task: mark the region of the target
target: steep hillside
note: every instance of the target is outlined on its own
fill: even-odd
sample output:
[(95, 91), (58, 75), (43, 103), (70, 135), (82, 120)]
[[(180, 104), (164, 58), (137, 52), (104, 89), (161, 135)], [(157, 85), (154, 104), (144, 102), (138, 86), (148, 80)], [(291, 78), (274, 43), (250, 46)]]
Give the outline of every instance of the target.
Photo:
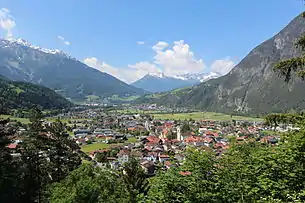
[(251, 51), (237, 66), (232, 69), (230, 73), (222, 77), (202, 83), (189, 89), (187, 93), (183, 92), (179, 94), (171, 92), (154, 99), (145, 99), (151, 102), (165, 104), (164, 102), (171, 102), (172, 105), (183, 106), (190, 106), (209, 111), (229, 112), (252, 113), (281, 112), (288, 111), (292, 109), (297, 110), (305, 109), (305, 98), (304, 94), (305, 82), (296, 79), (287, 84), (277, 74), (273, 72), (273, 66), (279, 61), (300, 55), (300, 52), (294, 46), (295, 40), (300, 37), (305, 30), (305, 20), (299, 15), (287, 26), (279, 33), (270, 39), (264, 42)]
[(17, 39), (19, 40), (0, 40), (0, 74), (12, 80), (19, 81), (25, 81), (46, 86), (55, 90), (66, 97), (74, 99), (83, 99), (89, 95), (93, 95), (103, 97), (107, 97), (116, 94), (121, 96), (140, 95), (144, 93), (143, 90), (130, 86), (110, 75), (91, 68), (79, 61), (58, 50), (52, 50), (44, 49), (34, 46), (23, 40)]
[(28, 108), (39, 107), (43, 109), (61, 109), (69, 107), (73, 105), (67, 100), (52, 90), (48, 88), (41, 86), (25, 82), (15, 82), (4, 79), (0, 75), (0, 113), (6, 113), (8, 109), (24, 108)]

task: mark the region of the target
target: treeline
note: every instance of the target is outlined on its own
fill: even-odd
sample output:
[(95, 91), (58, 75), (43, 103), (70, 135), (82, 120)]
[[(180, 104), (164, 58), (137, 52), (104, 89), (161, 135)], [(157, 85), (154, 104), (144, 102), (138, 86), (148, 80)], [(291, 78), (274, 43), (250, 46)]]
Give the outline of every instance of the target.
[(30, 109), (34, 108), (47, 109), (57, 109), (68, 108), (73, 105), (67, 100), (52, 90), (48, 88), (41, 86), (25, 82), (15, 82), (3, 79), (0, 78), (0, 114), (5, 114), (9, 113), (11, 109)]

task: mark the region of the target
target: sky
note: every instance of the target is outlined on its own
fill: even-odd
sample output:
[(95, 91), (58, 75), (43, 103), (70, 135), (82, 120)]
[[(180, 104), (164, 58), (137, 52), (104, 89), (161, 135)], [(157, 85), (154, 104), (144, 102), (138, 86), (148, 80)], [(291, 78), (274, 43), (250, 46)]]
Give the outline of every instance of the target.
[(191, 0), (156, 0), (150, 1), (136, 0), (0, 0), (0, 34), (2, 38), (22, 38), (34, 45), (54, 49), (61, 49), (81, 61), (92, 67), (108, 73), (130, 84), (148, 73), (163, 73), (170, 76), (188, 73), (215, 72), (226, 74), (244, 57), (254, 48), (261, 43), (276, 34), (304, 9), (304, 5), (301, 0)]

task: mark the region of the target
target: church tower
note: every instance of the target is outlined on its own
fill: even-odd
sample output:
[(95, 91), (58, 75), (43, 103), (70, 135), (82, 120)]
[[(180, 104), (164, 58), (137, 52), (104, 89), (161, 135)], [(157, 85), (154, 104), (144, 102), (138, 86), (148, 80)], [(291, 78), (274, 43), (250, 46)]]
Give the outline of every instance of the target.
[(177, 129), (177, 140), (182, 141), (181, 130), (180, 126), (178, 126)]

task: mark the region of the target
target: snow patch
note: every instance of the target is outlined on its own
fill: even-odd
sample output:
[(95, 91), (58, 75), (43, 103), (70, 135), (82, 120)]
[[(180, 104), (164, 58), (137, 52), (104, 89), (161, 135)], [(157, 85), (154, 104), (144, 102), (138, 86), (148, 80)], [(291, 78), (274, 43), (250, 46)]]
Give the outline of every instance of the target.
[(68, 54), (61, 50), (55, 49), (49, 49), (38, 47), (40, 46), (33, 45), (27, 41), (23, 39), (19, 38), (18, 39), (14, 38), (9, 38), (11, 39), (2, 39), (3, 42), (7, 42), (4, 47), (7, 48), (9, 48), (9, 43), (12, 44), (16, 44), (27, 47), (46, 53), (51, 54), (56, 54), (64, 56), (71, 59), (75, 59)]

